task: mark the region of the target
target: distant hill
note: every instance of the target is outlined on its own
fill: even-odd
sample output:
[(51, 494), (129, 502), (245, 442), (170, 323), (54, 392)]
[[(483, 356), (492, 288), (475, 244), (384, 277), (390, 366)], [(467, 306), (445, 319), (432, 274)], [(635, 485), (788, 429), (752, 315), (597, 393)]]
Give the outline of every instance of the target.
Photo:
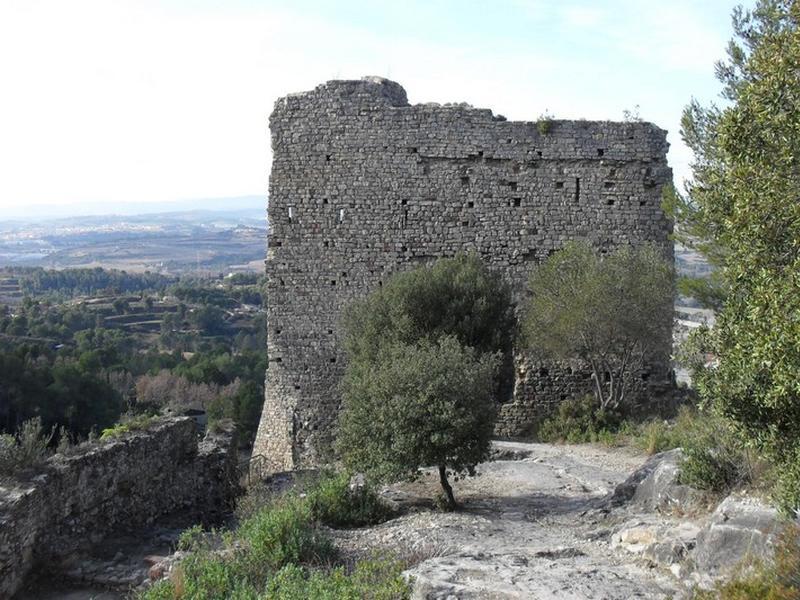
[(209, 211), (227, 213), (239, 213), (264, 214), (266, 207), (266, 196), (251, 195), (249, 196), (180, 200), (165, 202), (109, 202), (101, 203), (81, 202), (68, 205), (54, 204), (47, 204), (20, 206), (4, 210), (2, 220), (11, 221), (36, 222), (64, 218), (79, 218), (84, 219), (89, 216), (137, 216), (157, 214), (176, 214), (201, 211)]
[[(7, 219), (0, 221), (0, 266), (39, 266), (57, 268), (101, 266), (137, 272), (146, 271), (173, 275), (190, 272), (197, 273), (259, 272), (263, 270), (267, 236), (266, 198), (246, 197), (136, 206), (140, 212), (125, 214), (121, 211), (132, 208), (114, 205), (114, 214), (47, 214), (34, 218)], [(159, 212), (157, 208), (170, 208)]]

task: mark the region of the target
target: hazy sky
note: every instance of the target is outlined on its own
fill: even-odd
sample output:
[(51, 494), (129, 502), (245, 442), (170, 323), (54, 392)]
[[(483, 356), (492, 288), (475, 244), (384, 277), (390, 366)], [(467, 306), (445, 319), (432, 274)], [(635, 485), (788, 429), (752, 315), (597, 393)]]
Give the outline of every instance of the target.
[(624, 110), (639, 105), (640, 116), (670, 130), (670, 160), (679, 180), (686, 175), (689, 155), (677, 135), (681, 110), (691, 97), (713, 100), (720, 89), (713, 76), (713, 62), (722, 57), (730, 32), (730, 12), (736, 2), (717, 0), (482, 0), (329, 1), (246, 1), (0, 0), (0, 210), (18, 209), (27, 204), (75, 204), (89, 202), (140, 202), (266, 193), (270, 155), (267, 119), (276, 97), (309, 89), (328, 79), (381, 75), (401, 82), (413, 102), (468, 102), (518, 120), (535, 120), (544, 110), (560, 118), (621, 119)]

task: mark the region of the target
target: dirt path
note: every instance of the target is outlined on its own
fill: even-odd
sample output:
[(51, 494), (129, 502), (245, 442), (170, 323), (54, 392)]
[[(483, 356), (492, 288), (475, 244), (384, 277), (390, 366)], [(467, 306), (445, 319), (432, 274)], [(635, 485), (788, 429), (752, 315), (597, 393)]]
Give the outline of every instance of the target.
[[(501, 456), (528, 455), (520, 460), (498, 460), (480, 465), (478, 477), (456, 483), (455, 491), (465, 510), (450, 514), (425, 509), (370, 529), (337, 533), (340, 543), (350, 549), (405, 549), (425, 559), (410, 571), (416, 579), (415, 594), (417, 598), (478, 599), (608, 599), (681, 597), (680, 583), (668, 572), (636, 560), (631, 555), (611, 548), (610, 537), (615, 525), (637, 516), (628, 509), (609, 511), (601, 500), (647, 458), (626, 450), (584, 446), (556, 446), (544, 444), (497, 443)], [(390, 487), (390, 495), (412, 504), (435, 495), (439, 481), (430, 473), (420, 483)]]

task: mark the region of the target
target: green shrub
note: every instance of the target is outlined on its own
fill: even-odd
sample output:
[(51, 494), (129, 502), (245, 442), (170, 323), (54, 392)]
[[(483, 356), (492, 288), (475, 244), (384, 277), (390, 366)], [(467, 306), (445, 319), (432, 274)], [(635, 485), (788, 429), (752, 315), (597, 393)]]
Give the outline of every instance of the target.
[(349, 478), (341, 474), (325, 476), (312, 485), (307, 495), (288, 494), (263, 506), (243, 521), (236, 531), (218, 551), (214, 552), (203, 541), (203, 531), (198, 525), (187, 530), (180, 536), (179, 547), (189, 552), (188, 556), (174, 569), (169, 580), (158, 583), (139, 595), (140, 600), (226, 599), (243, 600), (262, 600), (269, 597), (278, 600), (313, 599), (367, 599), (388, 600), (408, 598), (410, 594), (409, 585), (401, 578), (402, 564), (396, 561), (369, 560), (358, 562), (350, 572), (341, 567), (329, 568), (338, 555), (333, 543), (315, 527), (315, 520), (358, 522), (373, 521), (385, 509), (372, 504), (377, 498), (365, 501), (368, 492), (349, 509), (345, 507)]
[(631, 440), (634, 445), (649, 454), (654, 454), (672, 449), (686, 446), (696, 434), (698, 427), (702, 427), (702, 422), (710, 417), (698, 411), (695, 407), (683, 406), (679, 410), (675, 420), (656, 419), (648, 421), (638, 426), (631, 435)]
[(99, 439), (102, 441), (116, 438), (130, 432), (142, 430), (147, 428), (160, 418), (157, 416), (141, 414), (139, 415), (123, 415), (120, 422), (109, 428), (103, 429)]
[(634, 445), (650, 455), (665, 451), (679, 446), (681, 444), (675, 445), (675, 439), (672, 434), (673, 430), (669, 423), (663, 420), (652, 420), (641, 425), (639, 431), (636, 432), (632, 440)]
[(141, 600), (175, 600), (179, 597), (175, 593), (173, 582), (166, 579), (165, 580), (157, 581), (145, 591), (138, 594), (137, 598)]
[(603, 441), (612, 445), (616, 438), (614, 434), (619, 428), (622, 422), (620, 416), (614, 412), (597, 408), (597, 402), (593, 396), (586, 396), (582, 398), (569, 399), (560, 403), (555, 414), (541, 423), (537, 432), (537, 436), (540, 441), (555, 443), (563, 442), (574, 443), (583, 443)]
[(787, 515), (800, 517), (800, 446), (796, 446), (793, 451), (788, 454), (785, 460), (781, 461), (774, 471), (776, 473), (773, 491), (773, 498), (778, 508)]
[(399, 563), (387, 561), (363, 561), (358, 564), (353, 572), (349, 575), (340, 567), (327, 572), (310, 572), (295, 565), (283, 567), (270, 582), (264, 600), (304, 600), (308, 599), (329, 600), (401, 600), (410, 596), (410, 587), (401, 574), (402, 568)]
[(536, 123), (536, 127), (538, 132), (542, 135), (546, 135), (550, 133), (553, 127), (553, 115), (546, 111), (538, 117)]
[(240, 570), (237, 561), (228, 557), (221, 557), (202, 551), (193, 553), (180, 563), (180, 569), (176, 576), (175, 586), (179, 592), (183, 592), (177, 597), (191, 599), (201, 599), (230, 598), (229, 591), (243, 584)]
[(373, 487), (368, 484), (354, 490), (350, 490), (350, 477), (347, 472), (339, 473), (325, 473), (320, 479), (307, 493), (307, 499), (313, 519), (332, 527), (359, 527), (384, 522), (393, 516), (394, 512), (389, 505), (380, 498)]
[(309, 504), (297, 497), (288, 497), (272, 506), (268, 506), (241, 524), (238, 530), (238, 536), (247, 548), (246, 562), (253, 566), (258, 573), (266, 569), (277, 570), (288, 564), (319, 564), (334, 558), (336, 551), (331, 541), (315, 529)]
[(185, 551), (189, 551), (197, 548), (201, 545), (204, 538), (204, 532), (201, 525), (197, 524), (183, 531), (178, 538), (177, 546), (178, 550)]
[(696, 488), (722, 494), (734, 488), (751, 482), (750, 457), (743, 446), (741, 440), (730, 427), (727, 421), (704, 413), (698, 413), (697, 417), (687, 426), (681, 436), (681, 445), (685, 457), (681, 464), (679, 482)]
[(11, 476), (17, 475), (26, 470), (40, 466), (50, 454), (49, 445), (56, 431), (45, 432), (40, 417), (22, 422), (16, 436), (5, 434), (0, 435), (0, 475)]

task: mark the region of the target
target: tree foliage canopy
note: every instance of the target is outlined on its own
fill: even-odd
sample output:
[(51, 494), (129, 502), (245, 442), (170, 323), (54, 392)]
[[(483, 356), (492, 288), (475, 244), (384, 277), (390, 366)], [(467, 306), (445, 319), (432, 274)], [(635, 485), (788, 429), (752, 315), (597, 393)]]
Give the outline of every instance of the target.
[(527, 344), (543, 358), (564, 360), (579, 357), (591, 366), (595, 383), (595, 394), (601, 409), (616, 409), (623, 403), (630, 388), (632, 377), (643, 364), (644, 359), (670, 335), (672, 323), (673, 289), (673, 268), (654, 247), (646, 246), (636, 249), (624, 247), (605, 257), (599, 256), (593, 248), (583, 243), (573, 242), (547, 260), (532, 273), (529, 284), (531, 295), (523, 325), (523, 331)]
[(413, 478), (421, 467), (432, 465), (444, 466), (454, 472), (473, 474), (475, 465), (485, 459), (494, 422), (494, 403), (492, 397), (492, 379), (496, 366), (496, 357), (490, 354), (481, 355), (473, 349), (461, 346), (454, 336), (445, 336), (434, 342), (424, 340), (414, 345), (392, 342), (381, 349), (380, 359), (373, 362), (355, 362), (348, 370), (344, 383), (345, 409), (342, 414), (337, 442), (350, 466), (370, 473), (380, 479)]
[(337, 448), (349, 465), (384, 479), (405, 476), (414, 477), (421, 467), (436, 465), (450, 506), (456, 504), (447, 477), (447, 469), (457, 474), (472, 474), (477, 463), (487, 458), (494, 421), (494, 378), (500, 354), (511, 350), (514, 319), (509, 288), (498, 274), (493, 273), (475, 256), (462, 255), (397, 275), (365, 299), (354, 304), (345, 314), (345, 342), (349, 360), (343, 383), (343, 410), (340, 415)]
[(398, 274), (362, 301), (354, 304), (345, 314), (346, 350), (351, 358), (375, 356), (382, 344), (389, 340), (410, 344), (423, 340), (434, 341), (446, 334), (453, 336), (464, 346), (473, 348), (480, 352), (505, 352), (511, 349), (515, 324), (509, 287), (498, 273), (490, 271), (477, 256), (461, 254), (453, 258), (439, 260), (432, 265)]
[[(719, 359), (718, 368), (699, 374), (698, 387), (703, 398), (735, 422), (756, 443), (769, 450), (781, 461), (797, 453), (800, 435), (800, 236), (800, 4), (787, 0), (760, 0), (752, 12), (739, 9), (734, 13), (734, 38), (729, 45), (728, 58), (716, 67), (727, 101), (723, 108), (692, 103), (685, 111), (682, 134), (697, 156), (693, 168), (694, 179), (679, 213), (685, 228), (704, 241), (705, 247), (715, 249), (729, 292), (709, 343)], [(794, 506), (800, 505), (800, 481), (798, 477)]]

